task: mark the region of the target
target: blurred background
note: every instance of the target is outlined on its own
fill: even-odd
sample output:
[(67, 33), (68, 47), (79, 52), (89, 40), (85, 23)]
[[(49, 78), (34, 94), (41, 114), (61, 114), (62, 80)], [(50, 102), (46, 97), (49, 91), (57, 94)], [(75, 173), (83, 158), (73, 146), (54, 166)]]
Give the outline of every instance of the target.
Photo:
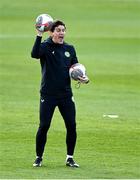
[[(40, 1), (36, 0), (25, 1), (7, 0), (1, 0), (0, 3), (0, 178), (12, 178), (57, 179), (81, 179), (104, 178), (140, 178), (140, 159), (139, 155), (140, 147), (140, 95), (139, 91), (140, 87), (140, 0), (79, 0), (75, 1), (55, 0), (44, 0)], [(75, 89), (75, 82), (72, 82), (73, 90), (77, 108), (77, 125), (78, 137), (75, 158), (82, 167), (74, 171), (65, 167), (65, 158), (66, 154), (65, 141), (65, 127), (61, 116), (57, 109), (56, 109), (48, 136), (48, 142), (44, 156), (44, 164), (42, 168), (35, 170), (32, 166), (35, 156), (35, 136), (38, 124), (39, 94), (41, 75), (39, 62), (30, 57), (31, 50), (36, 36), (35, 24), (35, 20), (38, 15), (43, 13), (47, 13), (55, 19), (59, 19), (65, 22), (67, 27), (66, 42), (74, 45), (76, 49), (79, 61), (85, 65), (90, 79), (90, 83), (86, 85), (81, 85), (80, 89)], [(117, 118), (111, 118), (107, 116), (110, 114), (117, 115)], [(43, 39), (48, 38), (48, 33), (44, 34)]]

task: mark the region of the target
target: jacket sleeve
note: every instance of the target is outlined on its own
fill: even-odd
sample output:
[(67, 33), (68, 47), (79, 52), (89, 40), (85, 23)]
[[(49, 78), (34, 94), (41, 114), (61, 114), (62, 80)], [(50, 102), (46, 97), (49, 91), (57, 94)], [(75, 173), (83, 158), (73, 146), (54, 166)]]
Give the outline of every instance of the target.
[(71, 63), (72, 65), (79, 62), (78, 61), (76, 54), (75, 48), (72, 46), (73, 51), (72, 55), (73, 54)]
[(31, 57), (34, 58), (39, 59), (40, 58), (42, 53), (41, 50), (41, 41), (42, 37), (38, 36), (37, 36), (32, 49), (31, 53)]

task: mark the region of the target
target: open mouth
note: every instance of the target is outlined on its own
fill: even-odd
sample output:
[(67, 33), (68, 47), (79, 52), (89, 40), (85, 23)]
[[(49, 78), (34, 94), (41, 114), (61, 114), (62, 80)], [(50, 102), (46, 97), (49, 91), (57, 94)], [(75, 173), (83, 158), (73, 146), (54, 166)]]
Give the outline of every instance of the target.
[(64, 36), (59, 36), (59, 39), (63, 40), (64, 38)]

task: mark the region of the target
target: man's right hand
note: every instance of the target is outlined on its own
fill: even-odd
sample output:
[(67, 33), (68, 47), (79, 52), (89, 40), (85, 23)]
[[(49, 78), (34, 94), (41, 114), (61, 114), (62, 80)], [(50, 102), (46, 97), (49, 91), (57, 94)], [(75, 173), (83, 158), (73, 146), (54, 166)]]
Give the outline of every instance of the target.
[(38, 36), (42, 37), (44, 32), (42, 32), (38, 30), (37, 31), (37, 36)]

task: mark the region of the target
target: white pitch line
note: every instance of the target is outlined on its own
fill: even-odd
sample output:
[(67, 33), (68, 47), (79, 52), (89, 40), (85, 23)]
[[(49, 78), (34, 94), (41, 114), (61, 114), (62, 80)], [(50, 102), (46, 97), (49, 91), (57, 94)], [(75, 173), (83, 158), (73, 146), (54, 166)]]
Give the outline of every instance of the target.
[(120, 116), (116, 114), (104, 114), (103, 117), (116, 118), (118, 118)]
[[(97, 35), (99, 34), (92, 35), (94, 34), (90, 35), (90, 38), (97, 39), (113, 39), (111, 38), (118, 39), (123, 39), (127, 38), (128, 39), (140, 39), (140, 36), (136, 35), (128, 35), (130, 36), (122, 35), (114, 35), (116, 36), (112, 35), (103, 35), (101, 34)], [(34, 38), (36, 34), (31, 35), (27, 34), (17, 34), (15, 35), (11, 34), (0, 34), (0, 39), (13, 39), (17, 38), (15, 39), (21, 38), (19, 39), (24, 38), (22, 39), (27, 38)], [(66, 37), (69, 38), (80, 38), (84, 39), (85, 38), (89, 38), (89, 36), (87, 35), (81, 34), (83, 35), (70, 35)], [(45, 38), (45, 35), (48, 36), (46, 33), (44, 36)]]
[(10, 39), (8, 38), (12, 39), (17, 38), (15, 39), (20, 38), (34, 38), (34, 36), (25, 34), (14, 35), (10, 34), (2, 34), (4, 35), (0, 34), (0, 39)]

